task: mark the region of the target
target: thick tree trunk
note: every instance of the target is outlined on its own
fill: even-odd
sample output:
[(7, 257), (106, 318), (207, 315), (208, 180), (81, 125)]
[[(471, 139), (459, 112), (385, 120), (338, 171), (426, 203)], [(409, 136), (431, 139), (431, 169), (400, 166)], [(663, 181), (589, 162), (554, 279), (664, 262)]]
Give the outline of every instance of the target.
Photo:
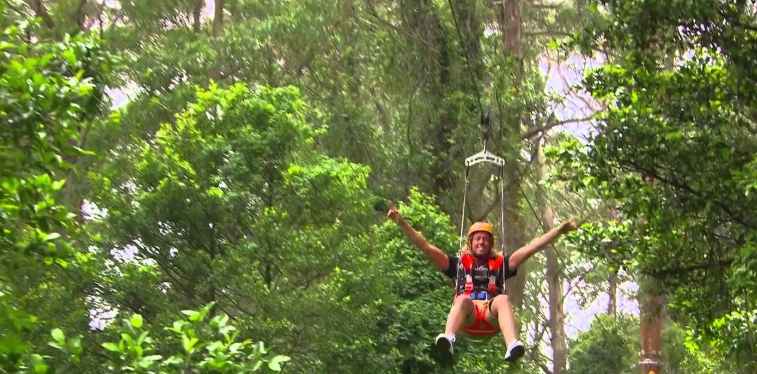
[(426, 65), (418, 68), (426, 71), (429, 76), (425, 81), (424, 89), (428, 94), (425, 100), (438, 109), (438, 117), (430, 117), (426, 119), (429, 125), (423, 132), (424, 136), (421, 142), (428, 149), (432, 162), (430, 166), (425, 192), (435, 195), (442, 206), (443, 196), (449, 193), (453, 180), (451, 166), (452, 154), (451, 156), (452, 144), (448, 140), (454, 128), (456, 118), (453, 113), (444, 107), (444, 100), (451, 90), (453, 82), (452, 77), (452, 58), (448, 36), (453, 34), (445, 32), (443, 24), (433, 8), (435, 4), (422, 0), (408, 2), (402, 2), (405, 25), (411, 35), (419, 42), (418, 47), (426, 51)]
[(48, 28), (52, 29), (55, 27), (55, 23), (49, 13), (42, 0), (26, 0), (26, 2), (32, 10), (37, 18), (38, 16)]
[(661, 355), (663, 320), (664, 297), (655, 293), (644, 279), (639, 283), (640, 287), (639, 297), (640, 315), (641, 361), (639, 368), (641, 374), (662, 374)]
[[(516, 68), (513, 72), (516, 91), (520, 89), (524, 76), (521, 42), (522, 26), (520, 3), (516, 0), (506, 0), (498, 6), (498, 18), (502, 32), (503, 53), (505, 57), (513, 58), (516, 62)], [(507, 251), (511, 253), (526, 244), (525, 233), (525, 226), (520, 207), (521, 196), (520, 191), (521, 182), (517, 164), (511, 161), (506, 168), (508, 187), (505, 192), (505, 236), (504, 240)], [(505, 115), (505, 128), (503, 132), (504, 140), (512, 142), (510, 154), (519, 154), (520, 140), (515, 142), (521, 132), (522, 114), (518, 112), (509, 111)], [(518, 276), (510, 279), (507, 285), (508, 294), (515, 309), (520, 309), (522, 305), (527, 272), (527, 268), (523, 266), (518, 271)], [(515, 160), (512, 156), (510, 160)]]
[[(477, 0), (469, 0), (461, 2), (462, 6), (458, 9), (458, 13), (461, 30), (465, 43), (462, 47), (465, 55), (468, 58), (475, 80), (471, 77), (466, 89), (475, 95), (483, 88), (479, 85), (483, 84), (482, 80), (485, 72), (481, 54), (481, 39), (484, 33), (484, 25), (477, 16), (480, 13), (476, 11)], [(475, 112), (479, 110), (477, 103), (472, 103), (468, 108), (471, 112)]]
[(503, 51), (506, 57), (512, 57), (518, 62), (519, 70), (515, 72), (518, 83), (522, 83), (523, 75), (522, 38), (522, 21), (520, 4), (518, 0), (504, 0), (499, 13), (499, 19), (503, 33), (502, 37), (503, 45)]
[(193, 29), (195, 33), (199, 33), (201, 30), (201, 17), (205, 4), (205, 0), (195, 0), (195, 6), (193, 12)]
[(433, 178), (433, 194), (440, 197), (449, 192), (453, 184), (453, 178), (451, 166), (451, 162), (454, 158), (452, 154), (452, 144), (450, 138), (456, 126), (456, 115), (447, 107), (443, 106), (444, 99), (452, 90), (452, 64), (450, 44), (443, 31), (441, 21), (433, 14), (433, 19), (434, 39), (437, 53), (435, 57), (438, 68), (438, 81), (440, 96), (438, 97), (442, 112), (437, 123), (434, 127), (432, 138), (434, 153), (433, 164), (431, 169)]
[[(215, 0), (215, 4), (214, 15), (212, 26), (212, 34), (214, 38), (218, 38), (222, 36), (224, 31), (224, 12), (225, 0)], [(221, 66), (221, 58), (219, 57), (215, 64), (211, 69), (208, 74), (210, 79), (217, 82), (221, 79)]]
[[(640, 313), (640, 338), (641, 346), (639, 370), (640, 374), (662, 374), (661, 356), (663, 311), (665, 306), (665, 301), (663, 296), (655, 289), (653, 280), (643, 276), (636, 280), (639, 286), (638, 299)], [(654, 181), (647, 181), (647, 183), (654, 183)], [(614, 210), (612, 214), (617, 214)]]
[[(440, 18), (434, 14), (434, 20), (436, 36), (437, 62), (439, 69), (439, 85), (444, 98), (458, 90), (477, 96), (483, 74), (481, 61), (480, 42), (484, 30), (483, 25), (476, 17), (476, 0), (468, 0), (456, 2), (454, 16), (456, 16), (462, 38), (462, 58), (467, 59), (467, 64), (470, 64), (471, 71), (463, 73), (466, 78), (461, 81), (465, 83), (456, 83), (453, 74), (455, 64), (464, 64), (463, 68), (467, 70), (466, 62), (458, 62), (452, 47), (455, 44), (447, 37), (455, 33), (445, 33)], [(453, 148), (452, 135), (459, 125), (457, 109), (440, 102), (443, 111), (440, 117), (434, 136), (437, 151), (432, 170), (434, 174), (434, 188), (433, 193), (438, 196), (449, 194), (455, 186), (455, 175), (454, 171), (461, 154)], [(472, 102), (467, 109), (473, 112), (478, 112), (479, 108), (477, 103)], [(481, 201), (485, 201), (484, 196), (478, 195)]]
[(224, 14), (225, 0), (215, 0), (215, 4), (213, 24), (213, 36), (218, 37), (222, 36), (224, 31)]
[[(565, 315), (563, 305), (563, 276), (557, 253), (553, 246), (548, 246), (545, 250), (547, 261), (547, 268), (546, 273), (548, 286), (550, 321), (551, 347), (553, 351), (553, 374), (562, 374), (566, 371), (567, 361), (567, 351), (565, 329)], [(537, 195), (537, 201), (541, 214), (541, 219), (547, 231), (553, 229), (554, 213), (547, 199), (546, 192), (543, 188), (539, 188)], [(540, 180), (545, 180), (548, 176), (547, 166), (544, 162), (544, 156), (541, 142), (537, 142), (536, 161), (538, 165), (538, 176)]]
[[(462, 154), (452, 138), (461, 124), (457, 106), (447, 103), (449, 96), (461, 91), (474, 95), (481, 88), (476, 85), (481, 83), (481, 56), (479, 44), (483, 33), (483, 25), (475, 16), (475, 0), (456, 1), (454, 5), (455, 14), (462, 36), (462, 56), (458, 51), (456, 30), (447, 29), (434, 4), (426, 1), (419, 1), (412, 3), (405, 3), (408, 23), (407, 27), (422, 40), (428, 54), (426, 70), (431, 74), (427, 88), (429, 94), (428, 101), (436, 108), (438, 115), (428, 119), (431, 124), (426, 132), (427, 136), (424, 140), (430, 150), (432, 161), (430, 169), (427, 192), (435, 196), (439, 205), (454, 216), (458, 214), (458, 201), (450, 201), (450, 196), (459, 196), (459, 185), (456, 171), (462, 169)], [(473, 200), (469, 200), (468, 204), (476, 204), (478, 200), (485, 200), (484, 196), (479, 195)], [(467, 71), (466, 58), (471, 67), (473, 76)], [(472, 104), (468, 109), (478, 111), (478, 104)], [(465, 75), (463, 80), (458, 74)], [(477, 125), (472, 131), (478, 130)]]

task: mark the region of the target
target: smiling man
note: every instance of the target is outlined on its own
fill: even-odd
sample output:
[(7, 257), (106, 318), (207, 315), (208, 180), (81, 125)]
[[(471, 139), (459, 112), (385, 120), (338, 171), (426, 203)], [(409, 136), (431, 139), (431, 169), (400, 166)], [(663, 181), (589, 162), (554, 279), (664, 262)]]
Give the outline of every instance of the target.
[(448, 316), (445, 332), (436, 338), (436, 347), (439, 352), (450, 356), (454, 354), (453, 345), (459, 332), (475, 339), (488, 339), (501, 332), (506, 344), (505, 361), (514, 362), (525, 354), (524, 346), (517, 340), (514, 315), (507, 295), (504, 291), (504, 281), (516, 275), (519, 267), (529, 258), (561, 235), (576, 229), (576, 222), (572, 219), (555, 228), (509, 255), (500, 253), (494, 247), (494, 231), (492, 225), (482, 222), (478, 222), (471, 226), (468, 232), (466, 243), (461, 252), (461, 257), (449, 256), (427, 241), (407, 223), (396, 209), (392, 208), (388, 213), (388, 217), (396, 222), (413, 244), (424, 252), (437, 268), (450, 278), (455, 280), (455, 299)]

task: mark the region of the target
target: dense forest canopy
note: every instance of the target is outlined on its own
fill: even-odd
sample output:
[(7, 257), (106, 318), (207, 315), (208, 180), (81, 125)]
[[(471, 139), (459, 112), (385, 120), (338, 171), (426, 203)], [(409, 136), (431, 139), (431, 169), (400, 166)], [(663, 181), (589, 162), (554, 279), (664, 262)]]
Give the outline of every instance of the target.
[[(187, 373), (287, 372), (292, 373), (491, 373), (553, 374), (700, 373), (749, 374), (756, 372), (757, 206), (757, 5), (756, 1), (563, 0), (344, 0), (340, 1), (170, 0), (140, 1), (8, 0), (0, 4), (0, 114), (0, 227), (0, 370), (10, 373)], [(461, 254), (461, 237), (475, 221), (494, 224), (494, 245), (510, 255), (574, 217), (579, 228), (538, 249), (504, 285), (526, 355), (516, 363), (508, 363), (501, 335), (482, 342), (458, 336), (452, 363), (433, 353), (434, 338), (443, 333), (455, 291), (451, 282), (387, 214), (394, 206), (409, 225), (448, 257)], [(505, 164), (463, 164), (484, 147)], [(485, 113), (489, 116), (485, 144), (480, 120)]]

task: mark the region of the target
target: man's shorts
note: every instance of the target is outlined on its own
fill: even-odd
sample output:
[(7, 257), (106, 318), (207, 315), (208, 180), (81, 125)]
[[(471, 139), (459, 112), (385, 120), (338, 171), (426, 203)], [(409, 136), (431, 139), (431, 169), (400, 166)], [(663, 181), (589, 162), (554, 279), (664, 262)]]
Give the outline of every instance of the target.
[(461, 331), (472, 339), (488, 339), (500, 332), (498, 321), (492, 314), (490, 309), (492, 300), (473, 300), (474, 308), (472, 312), (467, 316), (464, 322), (464, 327)]

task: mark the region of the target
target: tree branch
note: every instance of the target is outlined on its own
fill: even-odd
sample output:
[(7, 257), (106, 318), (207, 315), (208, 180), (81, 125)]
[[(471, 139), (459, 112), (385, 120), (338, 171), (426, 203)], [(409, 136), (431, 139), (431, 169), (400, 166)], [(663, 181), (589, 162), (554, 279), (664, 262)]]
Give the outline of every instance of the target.
[(658, 279), (673, 275), (678, 275), (690, 272), (692, 271), (713, 268), (725, 267), (729, 266), (733, 263), (734, 259), (726, 259), (715, 262), (703, 264), (699, 264), (682, 267), (670, 268), (658, 270), (647, 271), (642, 273), (651, 277)]
[(561, 9), (566, 7), (566, 6), (565, 2), (560, 4), (541, 4), (531, 5), (528, 7), (535, 9), (545, 9), (556, 10)]
[[(568, 296), (572, 293), (574, 289), (579, 288), (579, 284), (584, 281), (586, 275), (590, 273), (594, 269), (589, 269), (579, 275), (575, 282), (571, 281), (568, 282), (568, 285), (560, 301), (562, 303), (564, 303)], [(567, 274), (562, 274), (567, 278), (568, 278)]]
[(573, 118), (565, 120), (557, 121), (553, 113), (547, 121), (545, 125), (536, 128), (530, 129), (523, 133), (522, 138), (524, 140), (533, 140), (534, 137), (541, 133), (556, 127), (567, 124), (574, 123), (584, 122), (593, 119), (593, 115), (585, 117), (577, 118)]
[(26, 0), (27, 3), (34, 12), (36, 16), (42, 19), (48, 28), (53, 29), (55, 25), (50, 15), (41, 0)]
[(545, 374), (553, 374), (553, 372), (547, 367), (545, 363), (544, 363), (539, 360), (535, 360), (535, 361)]
[(557, 31), (543, 30), (545, 31), (523, 32), (523, 36), (526, 37), (544, 36), (557, 37), (568, 37), (572, 35), (572, 34), (562, 31)]
[[(400, 34), (408, 37), (425, 45), (430, 48), (434, 47), (428, 41), (415, 35), (388, 21), (382, 18), (378, 13), (374, 5), (371, 0), (363, 0), (369, 10), (365, 11), (373, 18), (377, 20), (381, 24)], [(358, 16), (358, 20), (370, 26), (375, 26), (363, 18)]]
[(81, 31), (84, 30), (85, 26), (86, 17), (85, 8), (87, 5), (87, 0), (80, 0), (77, 8), (75, 12), (72, 17), (77, 26), (77, 31)]
[(736, 215), (728, 205), (721, 201), (698, 192), (683, 182), (668, 178), (662, 177), (657, 171), (645, 169), (633, 161), (629, 161), (630, 166), (637, 172), (647, 177), (650, 177), (655, 180), (663, 182), (672, 188), (697, 196), (701, 198), (710, 200), (713, 204), (723, 210), (724, 213), (737, 223), (749, 229), (757, 229), (751, 222), (747, 222), (744, 217)]
[(543, 329), (536, 328), (534, 342), (536, 343), (531, 350), (530, 355), (531, 359), (540, 367), (545, 374), (554, 374), (540, 358), (539, 344), (542, 340), (544, 333), (546, 332), (551, 321), (547, 318)]
[(560, 9), (567, 8), (569, 5), (567, 1), (563, 2), (561, 2), (556, 4), (552, 3), (547, 3), (549, 4), (542, 3), (529, 5), (530, 8), (541, 9), (551, 9), (555, 10)]
[(596, 104), (603, 108), (602, 104), (596, 102), (592, 103), (589, 99), (582, 95), (577, 91), (576, 86), (570, 83), (568, 78), (563, 70), (562, 64), (557, 61), (556, 66), (557, 73), (561, 79), (568, 91), (566, 93), (566, 97), (569, 97), (571, 94), (584, 103), (591, 111), (596, 112), (601, 111), (594, 105)]

